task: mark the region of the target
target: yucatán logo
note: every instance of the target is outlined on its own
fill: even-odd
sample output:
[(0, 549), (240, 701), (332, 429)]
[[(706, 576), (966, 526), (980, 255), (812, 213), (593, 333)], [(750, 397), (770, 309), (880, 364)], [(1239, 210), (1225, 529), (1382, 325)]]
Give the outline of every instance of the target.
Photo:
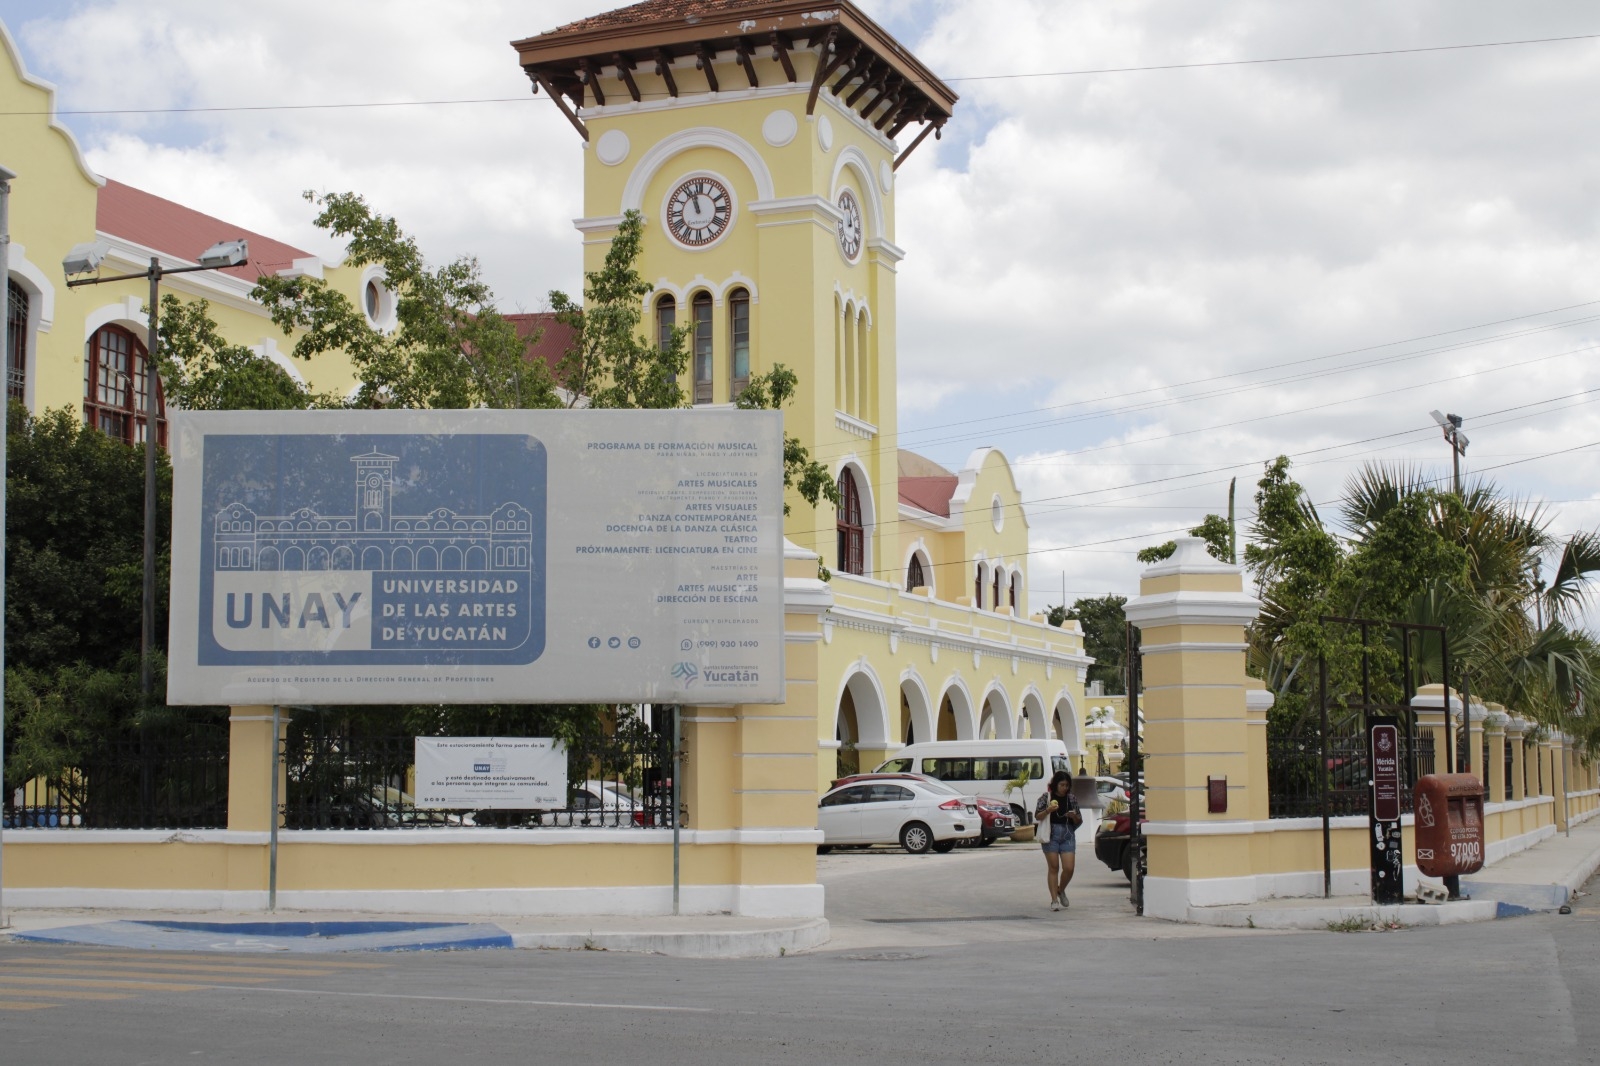
[(685, 689), (691, 688), (699, 678), (700, 672), (698, 667), (693, 662), (685, 661), (680, 661), (673, 666), (671, 672), (673, 677), (682, 683)]

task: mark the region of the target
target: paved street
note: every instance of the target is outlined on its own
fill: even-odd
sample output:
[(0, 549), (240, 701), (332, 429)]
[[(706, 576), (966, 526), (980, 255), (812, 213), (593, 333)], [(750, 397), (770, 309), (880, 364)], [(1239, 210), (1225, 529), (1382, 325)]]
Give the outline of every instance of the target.
[(836, 854), (823, 859), (837, 937), (828, 951), (779, 959), (721, 962), (590, 952), (489, 951), (325, 957), (178, 955), (22, 944), (0, 945), (0, 1002), (29, 1008), (0, 1010), (0, 1059), (6, 1064), (383, 1062), (616, 1062), (757, 1063), (1070, 1061), (1087, 1057), (1131, 1063), (1472, 1063), (1600, 1061), (1600, 906), (1585, 896), (1570, 916), (1542, 916), (1439, 929), (1357, 934), (1244, 932), (1172, 926), (1131, 917), (1120, 878), (1085, 860), (1068, 911), (1053, 915), (1042, 903), (1036, 849), (1021, 845), (917, 858), (890, 850)]

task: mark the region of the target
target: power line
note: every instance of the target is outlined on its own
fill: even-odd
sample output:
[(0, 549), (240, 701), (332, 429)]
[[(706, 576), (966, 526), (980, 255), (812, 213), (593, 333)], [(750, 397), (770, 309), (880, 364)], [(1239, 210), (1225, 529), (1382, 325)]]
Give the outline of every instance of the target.
[[(945, 83), (1088, 76), (1092, 75), (1233, 67), (1433, 53), (1573, 42), (1600, 39), (1600, 33), (1558, 37), (1293, 56), (1081, 69), (982, 75), (965, 75), (942, 78)], [(478, 105), (535, 102), (539, 97), (468, 98), (398, 101), (369, 101), (313, 104), (249, 105), (191, 107), (78, 109), (51, 111), (0, 111), (0, 117), (67, 115), (80, 116), (231, 113)], [(664, 98), (668, 93), (653, 90), (640, 95)]]

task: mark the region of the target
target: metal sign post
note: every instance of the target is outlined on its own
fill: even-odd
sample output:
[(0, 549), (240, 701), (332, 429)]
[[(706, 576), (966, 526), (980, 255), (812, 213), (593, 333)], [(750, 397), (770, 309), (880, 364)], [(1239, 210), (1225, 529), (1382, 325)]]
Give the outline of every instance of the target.
[(280, 705), (273, 704), (273, 712), (269, 794), (270, 798), (269, 821), (269, 867), (268, 912), (275, 912), (276, 904), (278, 864), (279, 810), (280, 803), (279, 790), (279, 774), (281, 759)]
[(673, 705), (671, 709), (672, 719), (672, 761), (671, 810), (673, 837), (673, 888), (672, 892), (673, 912), (675, 916), (680, 915), (681, 865), (680, 834), (681, 810), (681, 719), (681, 705)]
[(1139, 635), (1133, 623), (1125, 623), (1125, 652), (1129, 719), (1128, 723), (1129, 737), (1128, 760), (1129, 784), (1129, 847), (1131, 855), (1131, 899), (1138, 915), (1143, 915), (1143, 883), (1145, 864), (1142, 826), (1143, 814), (1143, 790), (1139, 735), (1139, 697), (1142, 673), (1139, 655)]
[(1367, 720), (1367, 739), (1371, 794), (1369, 817), (1371, 852), (1372, 895), (1374, 903), (1382, 905), (1404, 903), (1404, 896), (1401, 815), (1401, 774), (1400, 719), (1386, 716), (1369, 716)]
[[(5, 561), (4, 548), (5, 513), (5, 490), (0, 486), (0, 929), (8, 926), (3, 901), (3, 862), (4, 812), (8, 796), (4, 782), (5, 753), (4, 672)], [(9, 331), (5, 324), (9, 322), (9, 205), (10, 183), (17, 175), (0, 166), (0, 331), (0, 338), (0, 361), (8, 368), (10, 364)], [(0, 433), (0, 473), (6, 469), (6, 444), (9, 426), (7, 416), (4, 431)]]

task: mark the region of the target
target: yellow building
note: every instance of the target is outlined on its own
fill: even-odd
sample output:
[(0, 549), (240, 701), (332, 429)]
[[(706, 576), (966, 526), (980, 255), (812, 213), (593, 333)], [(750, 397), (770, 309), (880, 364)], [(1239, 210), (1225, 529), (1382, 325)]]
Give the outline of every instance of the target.
[[(191, 266), (201, 251), (222, 240), (248, 239), (251, 262), (241, 267), (176, 275), (162, 279), (161, 293), (206, 300), (224, 336), (272, 360), (316, 391), (347, 391), (355, 384), (349, 362), (339, 354), (321, 358), (314, 365), (287, 357), (292, 343), (249, 295), (259, 275), (324, 275), (334, 287), (364, 307), (377, 328), (392, 327), (394, 307), (379, 267), (338, 268), (292, 246), (98, 175), (90, 168), (71, 132), (55, 118), (54, 87), (28, 74), (8, 29), (0, 22), (0, 110), (9, 114), (0, 143), (0, 164), (19, 175), (11, 184), (7, 392), (36, 413), (62, 408), (81, 409), (86, 420), (129, 442), (142, 441), (147, 410), (143, 394), (149, 286), (143, 279), (67, 288), (62, 261), (73, 246), (99, 240), (110, 249), (101, 269), (105, 276), (144, 271), (157, 256), (165, 268)], [(157, 395), (158, 439), (164, 439), (164, 404)]]
[(1048, 627), (1027, 606), (1028, 523), (1009, 463), (999, 451), (980, 448), (957, 473), (897, 448), (896, 270), (906, 253), (894, 242), (898, 167), (923, 138), (949, 121), (957, 95), (849, 2), (826, 8), (791, 0), (648, 0), (513, 43), (527, 76), (566, 114), (583, 143), (585, 268), (597, 269), (625, 212), (638, 210), (647, 222), (640, 271), (655, 287), (642, 310), (652, 329), (691, 329), (688, 394), (695, 404), (728, 404), (750, 376), (782, 363), (798, 373), (801, 387), (785, 423), (839, 481), (843, 503), (813, 508), (791, 493), (787, 533), (794, 550), (815, 553), (832, 573), (816, 661), (817, 787), (825, 786), (839, 768), (870, 768), (907, 740), (1057, 735), (1082, 754), (1084, 656), (1079, 632)]

